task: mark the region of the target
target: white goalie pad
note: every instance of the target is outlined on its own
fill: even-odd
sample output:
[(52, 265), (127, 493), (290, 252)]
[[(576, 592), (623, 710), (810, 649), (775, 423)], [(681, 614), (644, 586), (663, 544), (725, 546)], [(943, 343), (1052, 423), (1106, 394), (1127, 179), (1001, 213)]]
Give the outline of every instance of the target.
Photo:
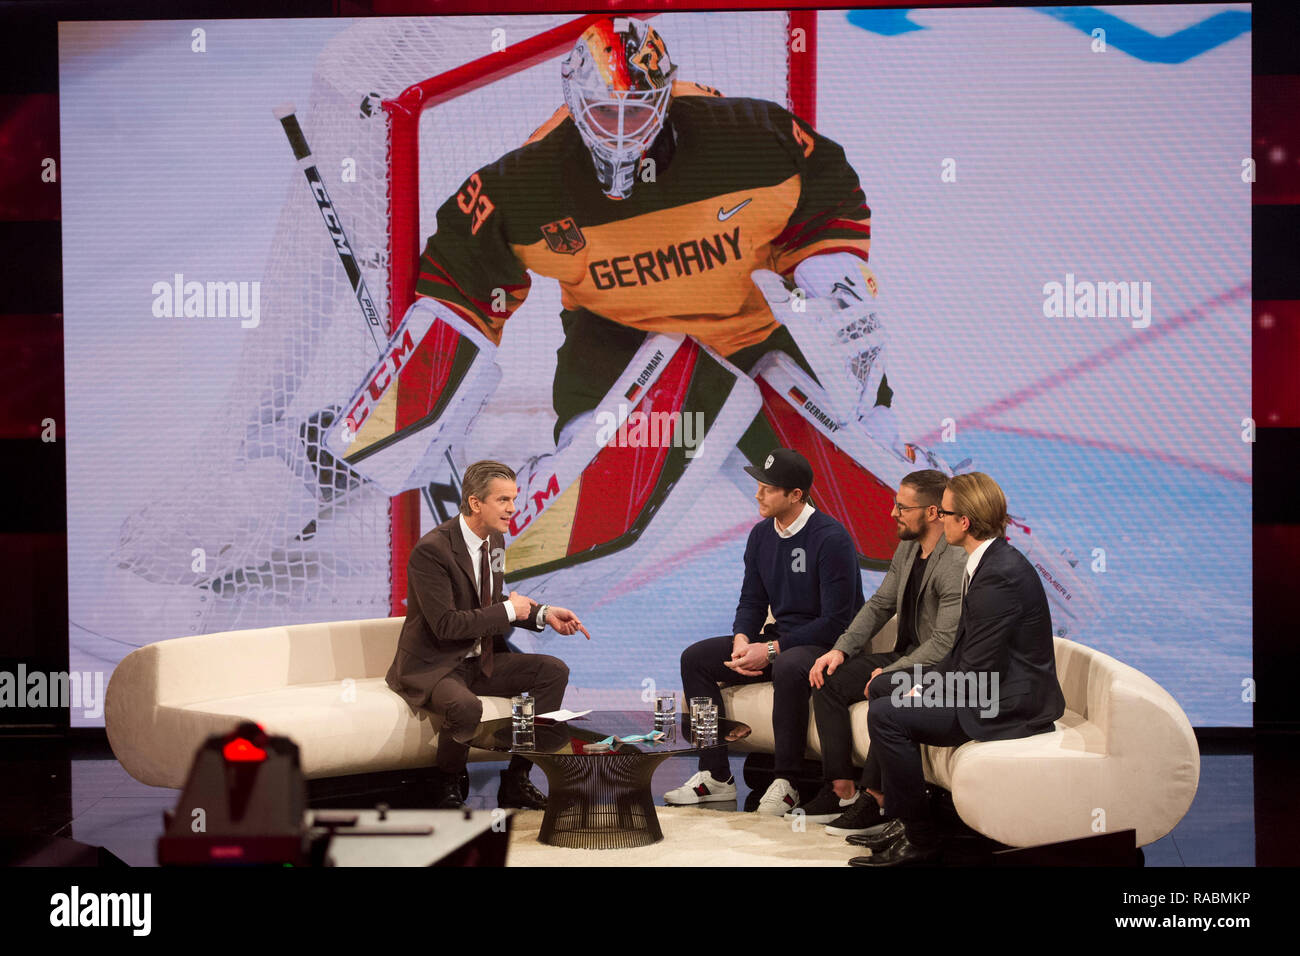
[[(877, 561), (885, 556), (881, 541), (870, 539), (871, 516), (862, 514), (860, 501), (834, 498), (835, 487), (863, 487), (848, 471), (860, 469), (893, 493), (908, 472), (929, 468), (953, 474), (946, 462), (921, 446), (904, 443), (884, 444), (868, 433), (862, 422), (842, 426), (833, 413), (829, 397), (790, 357), (776, 351), (763, 358), (755, 367), (753, 375), (764, 386), (765, 412), (779, 434), (811, 434), (811, 447), (799, 448), (808, 456), (821, 458), (819, 446), (832, 446), (852, 460), (843, 474), (818, 476), (813, 497), (824, 496), (820, 504), (849, 529), (862, 554)], [(1073, 553), (1049, 540), (1038, 526), (1014, 517), (1007, 526), (1007, 541), (1023, 553), (1041, 576), (1052, 610), (1053, 629), (1058, 636), (1076, 632), (1098, 612), (1098, 599), (1093, 581), (1079, 571)], [(744, 461), (736, 454), (730, 473)]]
[[(496, 346), (474, 326), (434, 299), (420, 297), (410, 308), (379, 359), (346, 405), (346, 412), (325, 437), (327, 449), (390, 496), (429, 483), (440, 471), (444, 451), (465, 438), (475, 418), (499, 383), (502, 373), (494, 358)], [(417, 403), (414, 407), (400, 404), (409, 396)]]
[[(758, 362), (752, 372), (753, 377), (766, 383), (783, 407), (812, 426), (821, 439), (840, 450), (887, 487), (896, 488), (905, 475), (915, 470), (932, 467), (951, 475), (951, 470), (945, 463), (916, 446), (891, 446), (876, 440), (853, 418), (846, 423), (832, 396), (807, 374), (793, 359), (781, 352), (771, 352)], [(769, 414), (780, 414), (778, 409), (769, 407)]]
[(626, 577), (676, 530), (713, 481), (732, 447), (742, 436), (762, 406), (757, 387), (745, 374), (697, 342), (675, 335), (649, 335), (628, 366), (593, 412), (575, 421), (565, 434), (569, 441), (554, 454), (535, 459), (518, 472), (521, 491), (507, 541), (507, 576), (536, 601), (554, 592), (557, 602), (575, 589), (610, 584)]

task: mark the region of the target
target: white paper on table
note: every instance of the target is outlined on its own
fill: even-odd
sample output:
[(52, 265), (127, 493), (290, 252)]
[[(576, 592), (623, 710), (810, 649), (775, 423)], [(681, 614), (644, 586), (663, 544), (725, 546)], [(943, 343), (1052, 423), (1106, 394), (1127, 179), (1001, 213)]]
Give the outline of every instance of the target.
[(540, 717), (552, 719), (558, 721), (566, 721), (585, 716), (592, 712), (591, 709), (575, 712), (563, 709), (540, 715)]

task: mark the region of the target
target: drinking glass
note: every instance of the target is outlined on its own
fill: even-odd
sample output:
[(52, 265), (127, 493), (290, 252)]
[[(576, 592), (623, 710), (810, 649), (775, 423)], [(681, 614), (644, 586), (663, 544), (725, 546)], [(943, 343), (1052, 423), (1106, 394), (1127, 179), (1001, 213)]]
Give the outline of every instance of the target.
[(535, 744), (534, 720), (535, 712), (535, 699), (527, 695), (511, 697), (512, 739), (512, 745), (518, 749), (532, 749)]

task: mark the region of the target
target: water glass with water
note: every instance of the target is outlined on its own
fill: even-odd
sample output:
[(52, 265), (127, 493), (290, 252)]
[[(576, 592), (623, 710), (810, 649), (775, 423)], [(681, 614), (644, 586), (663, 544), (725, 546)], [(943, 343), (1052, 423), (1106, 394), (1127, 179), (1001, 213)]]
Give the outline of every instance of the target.
[(692, 714), (692, 727), (693, 741), (696, 746), (710, 746), (716, 743), (718, 730), (718, 706), (710, 701), (695, 708)]
[(535, 744), (534, 720), (535, 712), (535, 699), (527, 695), (511, 697), (512, 739), (512, 746), (517, 749), (532, 749)]
[(689, 714), (691, 721), (691, 733), (694, 737), (694, 730), (697, 720), (697, 713), (700, 708), (707, 706), (713, 703), (712, 699), (708, 697), (691, 697), (688, 703)]

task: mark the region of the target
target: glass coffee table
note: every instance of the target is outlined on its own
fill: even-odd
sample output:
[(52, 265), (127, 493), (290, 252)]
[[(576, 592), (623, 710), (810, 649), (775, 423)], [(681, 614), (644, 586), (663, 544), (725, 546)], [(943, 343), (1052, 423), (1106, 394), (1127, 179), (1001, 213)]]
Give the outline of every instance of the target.
[(624, 737), (650, 733), (656, 729), (654, 715), (648, 711), (596, 711), (563, 723), (536, 717), (533, 749), (517, 749), (513, 746), (511, 717), (482, 722), (470, 746), (497, 752), (523, 755), (543, 770), (548, 780), (548, 801), (538, 841), (560, 847), (596, 849), (638, 847), (663, 840), (649, 785), (655, 770), (666, 758), (700, 753), (747, 737), (752, 729), (746, 724), (719, 717), (716, 743), (697, 748), (690, 739), (689, 715), (679, 715), (666, 731), (669, 737), (659, 742), (622, 743), (606, 751), (588, 749), (609, 736)]

